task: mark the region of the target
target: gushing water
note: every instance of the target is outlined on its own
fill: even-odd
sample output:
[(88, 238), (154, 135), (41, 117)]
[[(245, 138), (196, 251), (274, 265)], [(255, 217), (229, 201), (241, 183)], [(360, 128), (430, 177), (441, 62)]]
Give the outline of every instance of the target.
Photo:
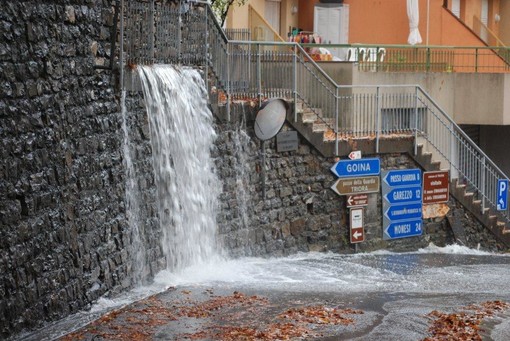
[(126, 189), (125, 193), (126, 207), (126, 213), (127, 219), (132, 235), (132, 245), (133, 251), (132, 255), (135, 266), (137, 270), (133, 272), (134, 279), (135, 283), (141, 284), (147, 270), (147, 265), (145, 260), (146, 248), (142, 238), (144, 234), (143, 225), (140, 219), (141, 215), (140, 204), (140, 192), (136, 176), (136, 172), (133, 161), (132, 154), (132, 143), (129, 132), (128, 121), (128, 112), (126, 106), (126, 91), (123, 89), (121, 100), (122, 127), (123, 133), (123, 151), (126, 174)]
[(215, 173), (214, 164), (209, 152), (216, 137), (212, 124), (213, 119), (212, 114), (207, 105), (207, 97), (203, 81), (199, 73), (195, 70), (164, 65), (138, 66), (149, 120), (160, 225), (163, 233), (162, 248), (167, 261), (167, 270), (178, 271), (188, 266), (212, 260), (217, 254), (216, 241), (216, 201), (222, 187)]

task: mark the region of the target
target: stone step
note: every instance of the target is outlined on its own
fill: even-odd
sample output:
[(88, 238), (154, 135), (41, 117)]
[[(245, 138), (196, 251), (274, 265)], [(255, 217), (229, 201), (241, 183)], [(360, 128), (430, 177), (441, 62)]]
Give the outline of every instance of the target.
[(311, 111), (305, 111), (304, 113), (303, 111), (302, 117), (303, 123), (313, 123), (318, 120), (319, 117), (315, 112)]
[(430, 162), (430, 165), (433, 170), (440, 170), (441, 162), (442, 161), (435, 160)]
[(312, 128), (313, 132), (324, 132), (329, 129), (329, 127), (326, 123), (321, 120), (317, 120), (319, 121), (314, 122)]

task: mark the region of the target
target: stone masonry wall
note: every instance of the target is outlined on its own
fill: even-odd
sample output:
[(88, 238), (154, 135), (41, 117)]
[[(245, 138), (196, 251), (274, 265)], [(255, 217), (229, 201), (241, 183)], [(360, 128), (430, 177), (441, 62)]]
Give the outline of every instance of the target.
[[(117, 293), (133, 285), (130, 251), (131, 237), (125, 217), (125, 181), (122, 148), (122, 135), (117, 80), (111, 71), (95, 69), (95, 65), (109, 65), (110, 36), (114, 22), (114, 1), (98, 0), (28, 0), (24, 1), (2, 1), (0, 5), (0, 150), (0, 340), (25, 328), (31, 329), (42, 326), (43, 322), (58, 319), (84, 308), (102, 295)], [(142, 120), (135, 123), (142, 132), (147, 123)], [(146, 172), (145, 183), (151, 184), (152, 172)], [(157, 257), (159, 247), (146, 251)], [(150, 153), (140, 153), (141, 157), (150, 160)]]

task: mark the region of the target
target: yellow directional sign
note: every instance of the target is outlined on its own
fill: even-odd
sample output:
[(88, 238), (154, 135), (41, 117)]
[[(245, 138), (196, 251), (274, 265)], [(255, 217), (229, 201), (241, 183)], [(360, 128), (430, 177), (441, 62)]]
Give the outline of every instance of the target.
[(340, 178), (335, 182), (331, 188), (335, 192), (340, 195), (349, 195), (365, 193), (373, 193), (378, 192), (380, 187), (380, 183), (379, 176), (368, 176), (365, 177)]

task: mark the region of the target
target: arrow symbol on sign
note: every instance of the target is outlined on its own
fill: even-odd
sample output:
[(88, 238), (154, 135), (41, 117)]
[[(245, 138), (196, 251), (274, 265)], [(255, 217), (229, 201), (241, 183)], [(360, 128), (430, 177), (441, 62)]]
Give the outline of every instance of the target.
[(358, 231), (354, 232), (353, 235), (354, 239), (357, 239), (363, 235), (364, 234)]
[(349, 196), (347, 201), (349, 206), (351, 206), (353, 202), (353, 197), (351, 196)]

